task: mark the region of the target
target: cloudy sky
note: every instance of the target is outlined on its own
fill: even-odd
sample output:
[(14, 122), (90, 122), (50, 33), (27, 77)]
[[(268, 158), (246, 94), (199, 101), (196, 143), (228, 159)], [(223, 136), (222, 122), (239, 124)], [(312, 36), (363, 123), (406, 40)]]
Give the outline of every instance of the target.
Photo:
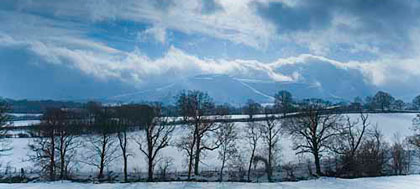
[[(279, 82), (299, 82), (305, 80), (304, 73), (299, 69), (282, 73), (281, 67), (285, 65), (304, 65), (311, 64), (311, 68), (316, 69), (316, 64), (321, 63), (329, 64), (341, 70), (357, 70), (361, 76), (353, 82), (362, 82), (404, 96), (405, 93), (412, 95), (420, 91), (420, 0), (264, 0), (123, 0), (1, 0), (0, 5), (0, 96), (15, 98), (89, 98), (109, 96), (132, 92), (202, 74), (224, 74), (243, 79), (255, 79)], [(322, 75), (324, 70), (320, 68), (315, 73)]]

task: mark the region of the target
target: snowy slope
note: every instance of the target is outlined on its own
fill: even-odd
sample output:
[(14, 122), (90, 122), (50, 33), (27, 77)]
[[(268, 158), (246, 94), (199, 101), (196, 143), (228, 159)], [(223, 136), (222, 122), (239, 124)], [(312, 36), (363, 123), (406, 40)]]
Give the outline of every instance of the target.
[(259, 102), (273, 102), (272, 96), (274, 94), (265, 94), (255, 89), (232, 77), (225, 75), (198, 75), (198, 76), (186, 78), (186, 79), (174, 81), (169, 84), (163, 85), (156, 88), (152, 87), (147, 89), (136, 92), (114, 96), (108, 98), (103, 100), (110, 101), (136, 102), (143, 101), (160, 101), (166, 103), (173, 103), (176, 95), (177, 95), (183, 90), (199, 90), (207, 93), (218, 103), (224, 103), (228, 102), (237, 105), (244, 104), (249, 99), (253, 99)]
[(13, 184), (0, 184), (0, 189), (8, 189), (12, 188), (27, 189), (56, 189), (61, 188), (65, 189), (74, 188), (97, 189), (108, 189), (137, 188), (156, 188), (173, 189), (182, 188), (186, 189), (193, 188), (197, 188), (244, 189), (249, 189), (256, 188), (260, 189), (265, 188), (293, 189), (306, 188), (329, 189), (418, 189), (420, 184), (420, 175), (410, 175), (408, 176), (378, 177), (374, 178), (347, 179), (323, 178), (313, 180), (294, 182), (264, 183), (219, 183), (215, 182), (207, 183), (185, 182), (171, 182), (149, 183), (139, 183), (123, 184), (119, 183), (109, 184), (88, 184), (65, 182), (41, 183)]
[(175, 96), (182, 90), (198, 90), (208, 92), (211, 97), (218, 103), (229, 103), (237, 105), (244, 104), (249, 98), (261, 103), (272, 103), (274, 94), (281, 90), (286, 90), (291, 92), (297, 99), (310, 98), (321, 98), (334, 101), (353, 100), (354, 97), (370, 95), (376, 92), (372, 87), (365, 84), (361, 81), (349, 84), (349, 80), (361, 79), (357, 76), (344, 72), (344, 73), (335, 74), (341, 77), (326, 78), (309, 74), (301, 75), (302, 79), (290, 82), (276, 81), (267, 78), (259, 80), (255, 79), (240, 78), (227, 75), (210, 74), (204, 75), (199, 75), (178, 80), (170, 80), (166, 83), (160, 84), (154, 84), (139, 91), (110, 97), (103, 100), (112, 101), (134, 102), (143, 101), (152, 101), (173, 102)]

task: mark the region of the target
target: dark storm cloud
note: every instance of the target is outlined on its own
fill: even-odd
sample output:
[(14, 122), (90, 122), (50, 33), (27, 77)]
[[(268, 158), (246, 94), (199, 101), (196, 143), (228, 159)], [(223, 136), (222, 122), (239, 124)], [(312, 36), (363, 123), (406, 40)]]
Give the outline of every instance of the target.
[(350, 30), (354, 33), (372, 32), (390, 37), (403, 37), (414, 27), (419, 26), (420, 6), (420, 1), (416, 0), (344, 0), (340, 1), (330, 0), (318, 0), (314, 1), (297, 1), (295, 5), (288, 5), (283, 2), (271, 2), (267, 4), (259, 3), (255, 4), (259, 15), (275, 24), (279, 33), (301, 31), (306, 31), (322, 29), (330, 27), (336, 15), (346, 15), (354, 19), (359, 25), (355, 26)]
[(308, 3), (304, 3), (300, 4), (295, 7), (289, 6), (282, 2), (272, 2), (267, 5), (265, 4), (256, 4), (258, 12), (261, 16), (273, 22), (276, 26), (279, 32), (306, 31), (316, 28), (322, 28), (326, 27), (330, 24), (332, 19), (331, 12), (327, 10), (325, 6), (321, 3), (316, 3), (319, 1), (308, 1)]

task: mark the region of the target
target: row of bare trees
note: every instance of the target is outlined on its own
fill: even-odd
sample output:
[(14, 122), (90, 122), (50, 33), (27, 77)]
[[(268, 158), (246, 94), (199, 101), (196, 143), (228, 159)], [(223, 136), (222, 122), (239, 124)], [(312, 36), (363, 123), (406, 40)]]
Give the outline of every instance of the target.
[[(288, 133), (293, 137), (295, 153), (311, 154), (315, 165), (316, 175), (327, 175), (345, 177), (378, 176), (386, 174), (408, 174), (412, 155), (407, 140), (402, 141), (398, 135), (395, 136), (394, 142), (391, 146), (384, 138), (383, 135), (376, 125), (372, 125), (369, 119), (369, 115), (362, 112), (358, 115), (343, 115), (333, 109), (324, 106), (316, 103), (312, 103), (307, 105), (305, 109), (295, 116), (287, 119), (285, 126)], [(334, 162), (325, 161), (324, 165), (335, 164), (335, 170), (323, 171), (322, 166), (323, 164), (321, 160), (323, 156), (333, 157)]]
[(79, 120), (72, 113), (57, 109), (49, 109), (43, 117), (42, 124), (33, 129), (33, 134), (37, 136), (33, 140), (29, 146), (30, 149), (33, 153), (29, 156), (30, 160), (35, 161), (40, 168), (42, 173), (51, 180), (55, 180), (57, 175), (59, 179), (67, 179), (69, 175), (69, 171), (72, 165), (71, 164), (75, 154), (76, 148), (80, 146), (80, 143), (75, 140), (75, 133), (78, 130), (74, 128), (77, 124), (75, 120)]
[[(71, 166), (76, 164), (81, 163), (93, 166), (97, 168), (98, 172), (97, 178), (102, 180), (105, 176), (105, 170), (116, 158), (123, 158), (123, 163), (124, 181), (128, 181), (128, 158), (132, 156), (129, 146), (130, 143), (136, 143), (140, 152), (144, 153), (148, 169), (148, 180), (152, 181), (156, 164), (158, 159), (159, 153), (162, 149), (168, 146), (174, 126), (168, 124), (167, 117), (163, 116), (161, 106), (157, 104), (149, 105), (139, 105), (103, 106), (99, 103), (92, 102), (87, 104), (85, 109), (81, 110), (59, 109), (49, 109), (44, 115), (42, 119), (41, 124), (35, 127), (32, 132), (35, 137), (29, 146), (32, 152), (29, 157), (33, 161), (41, 168), (41, 173), (50, 180), (63, 179), (68, 179), (71, 170)], [(136, 134), (131, 133), (130, 130), (144, 130), (144, 132), (135, 132)], [(76, 153), (83, 158), (77, 159)]]
[[(35, 137), (29, 146), (32, 151), (30, 159), (36, 162), (44, 176), (51, 180), (70, 178), (72, 171), (81, 163), (96, 167), (98, 172), (97, 179), (104, 179), (106, 170), (116, 158), (121, 158), (123, 162), (124, 181), (128, 181), (129, 158), (135, 158), (133, 150), (129, 146), (134, 144), (139, 152), (144, 155), (148, 173), (147, 180), (153, 182), (158, 162), (164, 162), (162, 169), (165, 175), (170, 162), (163, 158), (162, 150), (172, 144), (185, 154), (188, 179), (200, 178), (201, 171), (200, 166), (208, 151), (217, 151), (221, 163), (219, 177), (222, 182), (227, 168), (236, 169), (237, 173), (246, 172), (240, 178), (246, 176), (246, 181), (252, 181), (254, 171), (261, 162), (264, 166), (268, 181), (274, 181), (280, 167), (280, 145), (282, 136), (291, 136), (296, 154), (309, 154), (315, 168), (315, 176), (327, 175), (347, 177), (376, 176), (385, 174), (390, 169), (395, 175), (408, 173), (412, 155), (407, 145), (420, 146), (419, 137), (415, 135), (405, 140), (396, 137), (395, 143), (391, 145), (385, 141), (379, 129), (369, 122), (369, 115), (362, 112), (357, 116), (342, 115), (338, 110), (321, 101), (314, 100), (299, 104), (299, 111), (289, 115), (295, 107), (290, 94), (285, 91), (278, 93), (273, 107), (264, 107), (250, 100), (243, 109), (250, 119), (240, 133), (235, 123), (228, 121), (231, 117), (228, 106), (217, 106), (208, 94), (198, 91), (184, 91), (177, 96), (176, 105), (179, 117), (169, 118), (161, 104), (138, 105), (134, 104), (113, 106), (105, 106), (99, 103), (89, 102), (84, 109), (50, 109), (44, 115), (40, 125), (34, 128), (33, 133)], [(177, 140), (173, 140), (172, 135), (175, 129), (174, 122), (183, 125), (185, 133)], [(238, 141), (247, 141), (246, 149), (239, 149)], [(332, 163), (335, 169), (328, 169)], [(130, 132), (139, 130), (143, 132)]]
[[(106, 170), (116, 158), (122, 158), (123, 164), (124, 181), (128, 181), (128, 160), (133, 154), (128, 145), (135, 143), (139, 151), (144, 155), (148, 169), (147, 181), (153, 181), (157, 163), (162, 160), (161, 151), (170, 145), (173, 132), (175, 128), (173, 118), (164, 115), (162, 106), (158, 104), (143, 105), (104, 106), (99, 103), (89, 102), (84, 109), (80, 110), (64, 109), (50, 109), (44, 115), (40, 125), (34, 128), (32, 136), (36, 136), (29, 146), (32, 151), (30, 159), (39, 165), (44, 176), (50, 180), (63, 179), (68, 179), (71, 170), (70, 165), (80, 163), (86, 164), (97, 168), (98, 172), (97, 179), (104, 179)], [(179, 110), (188, 133), (178, 141), (173, 142), (179, 149), (185, 151), (188, 158), (188, 180), (192, 175), (196, 176), (200, 175), (199, 164), (206, 151), (219, 149), (219, 157), (222, 162), (221, 175), (222, 180), (225, 166), (237, 152), (236, 145), (237, 132), (234, 123), (227, 122), (221, 123), (216, 123), (213, 117), (207, 114), (215, 108), (213, 101), (207, 94), (196, 91), (190, 91), (180, 95), (178, 99)], [(219, 117), (229, 118), (228, 108), (219, 108)], [(81, 157), (78, 161), (74, 155), (80, 153)], [(129, 132), (133, 130), (142, 130), (145, 132)]]
[[(251, 163), (255, 163), (255, 161), (261, 161), (265, 162), (268, 179), (270, 182), (272, 175), (272, 170), (275, 166), (272, 161), (273, 153), (276, 154), (276, 144), (279, 136), (286, 135), (291, 136), (293, 143), (293, 148), (297, 154), (311, 154), (316, 176), (326, 175), (345, 177), (377, 176), (387, 174), (405, 174), (409, 173), (410, 165), (413, 154), (409, 147), (413, 145), (420, 144), (418, 135), (402, 140), (397, 134), (392, 145), (386, 141), (377, 126), (372, 124), (369, 120), (369, 115), (360, 111), (359, 115), (355, 114), (351, 115), (339, 113), (339, 108), (333, 108), (324, 103), (316, 100), (312, 101), (308, 101), (304, 104), (300, 104), (299, 112), (286, 117), (284, 113), (289, 111), (281, 108), (290, 108), (283, 100), (288, 101), (289, 95), (284, 92), (279, 92), (280, 99), (275, 104), (279, 104), (273, 111), (283, 113), (284, 119), (276, 119), (274, 114), (265, 114), (265, 122), (254, 122), (252, 117), (255, 117), (255, 109), (261, 108), (256, 102), (249, 101), (245, 109), (249, 116), (250, 120), (247, 124), (246, 135), (250, 148), (251, 155), (248, 170), (248, 181), (251, 173)], [(262, 138), (263, 144), (267, 145), (266, 157), (255, 155), (258, 144)], [(334, 170), (329, 170), (323, 169), (323, 165), (330, 167), (329, 163), (335, 166)], [(267, 113), (271, 109), (262, 108), (264, 112)], [(336, 161), (330, 162), (326, 161), (333, 158)]]

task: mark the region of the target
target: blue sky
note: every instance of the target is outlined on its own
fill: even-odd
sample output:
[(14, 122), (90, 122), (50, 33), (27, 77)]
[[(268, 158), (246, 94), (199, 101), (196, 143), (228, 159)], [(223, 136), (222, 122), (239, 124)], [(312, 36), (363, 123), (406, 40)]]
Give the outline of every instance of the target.
[[(75, 0), (71, 1), (55, 0), (3, 0), (0, 4), (0, 96), (15, 98), (53, 98), (57, 99), (76, 98), (96, 98), (116, 95), (145, 89), (200, 74), (224, 74), (244, 79), (255, 79), (279, 82), (298, 82), (305, 81), (305, 73), (301, 73), (306, 66), (316, 70), (319, 62), (330, 64), (340, 70), (350, 70), (359, 72), (362, 76), (353, 82), (364, 82), (382, 89), (397, 93), (402, 96), (406, 93), (414, 94), (420, 91), (418, 84), (420, 77), (420, 0), (325, 0), (315, 1), (293, 0), (237, 0), (233, 1), (217, 0), (138, 0), (134, 1), (106, 0)], [(284, 72), (280, 69), (286, 65), (299, 65), (295, 70)], [(322, 75), (322, 68), (313, 74)], [(312, 76), (313, 82), (323, 82)]]

